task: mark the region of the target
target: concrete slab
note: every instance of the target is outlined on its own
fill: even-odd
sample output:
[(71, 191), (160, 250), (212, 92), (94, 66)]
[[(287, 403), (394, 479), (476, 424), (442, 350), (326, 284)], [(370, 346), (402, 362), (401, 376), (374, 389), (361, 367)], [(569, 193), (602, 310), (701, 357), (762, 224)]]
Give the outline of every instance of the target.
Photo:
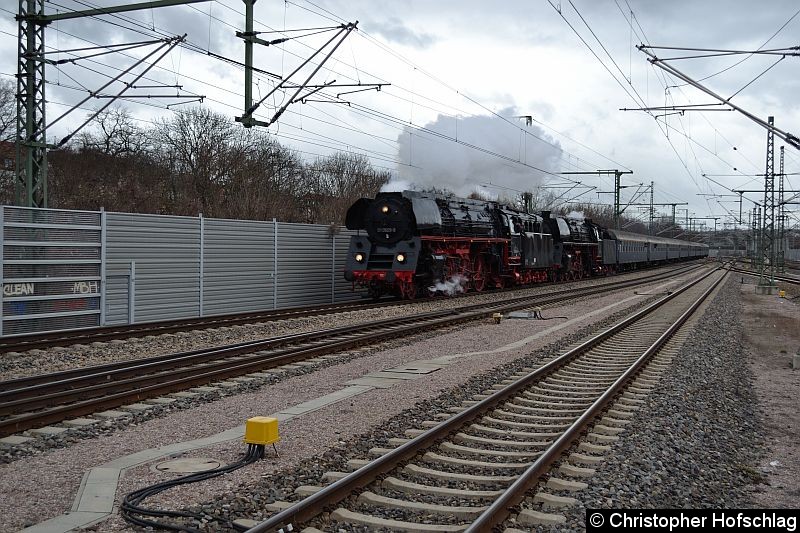
[(294, 414), (281, 412), (279, 412), (272, 415), (271, 416), (275, 418), (280, 422), (288, 421), (296, 416), (298, 416)]
[(402, 381), (395, 379), (388, 379), (369, 377), (362, 377), (364, 378), (359, 378), (346, 382), (346, 385), (361, 386), (367, 386), (373, 388), (379, 388), (384, 389), (395, 385)]
[(778, 290), (777, 286), (773, 285), (755, 285), (755, 293), (761, 295), (771, 295)]
[(540, 319), (536, 312), (515, 311), (507, 314), (505, 318), (510, 319), (522, 319), (533, 320)]
[(517, 515), (517, 522), (519, 525), (531, 527), (540, 526), (557, 526), (566, 522), (566, 517), (563, 515), (544, 513), (528, 509), (524, 509)]
[(11, 436), (0, 438), (0, 446), (8, 447), (22, 444), (36, 440), (34, 438), (12, 435)]
[(295, 494), (305, 497), (305, 496), (309, 496), (323, 489), (323, 487), (319, 486), (311, 486), (303, 485), (305, 486), (300, 486), (295, 489)]
[(107, 513), (99, 512), (70, 512), (21, 530), (21, 533), (64, 533), (83, 526), (87, 526), (107, 516)]
[(565, 507), (572, 507), (577, 504), (577, 500), (574, 498), (555, 495), (543, 492), (538, 492), (532, 500), (536, 503), (541, 503), (543, 509), (549, 509)]
[(239, 526), (243, 528), (247, 528), (249, 529), (257, 525), (259, 522), (255, 520), (249, 519), (238, 519), (233, 521), (233, 524)]
[(103, 419), (110, 419), (122, 417), (127, 417), (131, 416), (131, 413), (122, 411), (114, 410), (101, 411), (103, 412), (94, 413), (93, 416)]
[(313, 411), (342, 400), (362, 393), (372, 389), (372, 387), (364, 386), (351, 386), (320, 397), (308, 401), (280, 411), (282, 413), (298, 415)]
[(68, 428), (52, 426), (45, 426), (45, 427), (34, 429), (29, 430), (30, 433), (36, 436), (40, 437), (44, 437), (55, 436), (63, 433), (69, 430)]
[(155, 405), (143, 403), (135, 403), (120, 407), (120, 409), (127, 411), (134, 412), (144, 412), (153, 409)]
[(191, 391), (199, 393), (207, 393), (216, 392), (220, 390), (220, 387), (200, 386), (190, 389), (190, 391)]
[(440, 370), (443, 366), (424, 363), (417, 364), (416, 362), (399, 367), (382, 370), (382, 372), (400, 373), (427, 374)]
[(178, 401), (174, 398), (166, 397), (158, 397), (155, 398), (144, 400), (144, 403), (155, 405), (168, 405)]
[(181, 399), (189, 399), (196, 398), (200, 396), (200, 393), (196, 392), (189, 392), (184, 391), (180, 392), (172, 393), (171, 396)]
[(363, 377), (370, 378), (388, 379), (399, 380), (411, 380), (419, 378), (420, 374), (411, 373), (380, 371), (367, 374)]
[(276, 502), (268, 503), (263, 505), (264, 509), (271, 511), (281, 511), (290, 507), (292, 504), (291, 502), (281, 501), (274, 501)]
[(120, 469), (114, 468), (95, 467), (91, 469), (84, 478), (83, 483), (83, 489), (80, 499), (77, 503), (77, 507), (73, 509), (79, 512), (108, 513), (112, 512), (114, 504), (115, 495), (120, 473)]
[(425, 359), (414, 361), (413, 364), (423, 365), (442, 366), (446, 366), (453, 363), (452, 356), (440, 356), (440, 357), (429, 359)]
[(87, 427), (93, 425), (100, 421), (96, 419), (84, 418), (78, 418), (76, 419), (63, 421), (62, 424), (68, 427), (76, 427), (74, 428)]
[(198, 457), (191, 457), (189, 458), (182, 458), (165, 461), (155, 465), (155, 470), (159, 472), (170, 473), (178, 473), (183, 474), (203, 472), (223, 466), (221, 462), (215, 459)]

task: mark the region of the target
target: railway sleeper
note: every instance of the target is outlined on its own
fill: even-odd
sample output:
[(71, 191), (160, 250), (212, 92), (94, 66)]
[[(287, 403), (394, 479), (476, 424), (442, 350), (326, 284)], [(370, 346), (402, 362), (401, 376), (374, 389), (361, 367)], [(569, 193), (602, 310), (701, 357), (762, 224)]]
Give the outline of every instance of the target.
[(538, 491), (532, 499), (534, 504), (540, 504), (544, 510), (570, 507), (574, 507), (578, 502), (575, 498), (563, 496), (559, 496), (545, 492)]
[(591, 375), (583, 375), (576, 373), (565, 373), (559, 371), (550, 376), (547, 380), (548, 382), (564, 384), (571, 384), (575, 383), (587, 386), (595, 386), (607, 384), (615, 379), (615, 373), (609, 373), (603, 376)]
[(503, 427), (509, 427), (530, 430), (540, 430), (547, 434), (552, 435), (555, 430), (561, 430), (566, 429), (567, 425), (536, 424), (534, 423), (518, 422), (500, 419), (494, 417), (486, 416), (482, 418), (481, 422), (488, 423)]
[(589, 406), (591, 402), (572, 402), (558, 401), (554, 402), (552, 401), (534, 400), (518, 396), (513, 399), (514, 404), (519, 404), (533, 406), (538, 406), (542, 408), (547, 408), (551, 406), (568, 409), (579, 409), (582, 411)]
[(535, 421), (545, 423), (558, 424), (563, 427), (566, 427), (578, 417), (574, 416), (555, 416), (533, 415), (517, 413), (503, 409), (495, 409), (492, 414), (508, 417), (514, 419)]
[(605, 380), (618, 375), (618, 372), (612, 370), (606, 371), (595, 370), (589, 376), (583, 372), (580, 372), (569, 366), (560, 369), (553, 374), (553, 377), (561, 377), (565, 376), (571, 379), (572, 377), (579, 378), (583, 378), (587, 380)]
[(439, 445), (439, 450), (452, 453), (471, 455), (477, 455), (483, 457), (492, 457), (518, 459), (528, 459), (535, 458), (541, 455), (542, 451), (528, 451), (524, 452), (483, 448), (476, 448), (455, 444), (448, 442), (444, 442)]
[(546, 407), (533, 407), (511, 403), (504, 404), (504, 408), (530, 413), (536, 413), (578, 417), (585, 409), (550, 409)]
[(515, 480), (517, 476), (487, 475), (482, 475), (470, 473), (452, 472), (444, 471), (426, 467), (411, 463), (406, 465), (402, 470), (403, 474), (413, 477), (420, 476), (440, 481), (469, 483), (474, 485), (486, 487), (507, 486)]
[(466, 526), (462, 525), (430, 524), (382, 518), (362, 513), (351, 511), (345, 508), (338, 508), (331, 513), (330, 517), (337, 522), (345, 524), (354, 524), (377, 530), (387, 529), (392, 531), (415, 532), (458, 532), (466, 530)]
[(454, 435), (453, 440), (457, 442), (464, 442), (502, 447), (517, 448), (537, 448), (549, 446), (553, 441), (549, 440), (530, 441), (528, 440), (523, 441), (498, 439), (476, 436), (461, 432)]
[(433, 496), (450, 497), (483, 501), (497, 499), (503, 492), (503, 490), (468, 490), (422, 484), (403, 480), (392, 476), (385, 478), (381, 483), (384, 488), (414, 495), (417, 494), (425, 494)]
[(472, 468), (482, 468), (489, 469), (493, 471), (504, 470), (518, 471), (527, 469), (531, 463), (529, 462), (495, 462), (474, 460), (448, 456), (433, 452), (426, 452), (423, 456), (424, 460), (429, 463)]
[(560, 436), (560, 433), (556, 432), (531, 432), (496, 428), (479, 424), (473, 424), (469, 426), (471, 430), (481, 433), (508, 436), (536, 439), (554, 439)]

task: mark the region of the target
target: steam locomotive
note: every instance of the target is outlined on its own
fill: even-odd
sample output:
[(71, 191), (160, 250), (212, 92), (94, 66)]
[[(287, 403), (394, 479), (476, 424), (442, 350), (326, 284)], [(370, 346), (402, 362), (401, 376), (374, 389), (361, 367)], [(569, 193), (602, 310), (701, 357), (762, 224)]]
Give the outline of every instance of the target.
[(592, 275), (602, 275), (642, 266), (708, 256), (708, 247), (703, 244), (638, 234), (605, 228), (587, 219), (559, 217), (545, 211), (538, 215), (517, 210), (494, 201), (476, 200), (411, 191), (379, 193), (374, 199), (361, 198), (350, 207), (346, 215), (346, 228), (359, 231), (351, 239), (344, 275), (355, 286), (366, 287), (370, 295), (377, 298), (385, 294), (393, 294), (406, 299), (442, 292), (449, 293), (524, 285), (538, 282), (577, 279)]

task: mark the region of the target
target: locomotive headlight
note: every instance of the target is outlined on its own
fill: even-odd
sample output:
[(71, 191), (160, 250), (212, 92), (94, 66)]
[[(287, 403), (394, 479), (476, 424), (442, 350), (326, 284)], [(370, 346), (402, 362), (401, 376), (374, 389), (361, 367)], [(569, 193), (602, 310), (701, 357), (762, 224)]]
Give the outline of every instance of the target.
[(404, 263), (406, 259), (405, 255), (401, 253), (399, 253), (398, 255), (397, 253), (396, 260), (400, 263)]
[(355, 260), (359, 263), (363, 263), (364, 259), (364, 255), (361, 253), (356, 253), (355, 256)]
[(390, 210), (389, 206), (385, 205), (383, 207), (382, 205), (381, 212), (384, 214), (388, 214)]

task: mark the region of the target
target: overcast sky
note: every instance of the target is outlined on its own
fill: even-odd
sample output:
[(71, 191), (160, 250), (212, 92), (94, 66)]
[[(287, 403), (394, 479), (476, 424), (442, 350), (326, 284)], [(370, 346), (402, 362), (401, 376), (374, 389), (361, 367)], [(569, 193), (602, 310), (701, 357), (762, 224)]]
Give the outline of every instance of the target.
[[(310, 159), (341, 149), (368, 155), (374, 164), (393, 171), (393, 185), (444, 186), (465, 194), (477, 188), (495, 193), (565, 182), (558, 172), (621, 168), (635, 171), (623, 178), (625, 200), (637, 190), (635, 184), (654, 182), (656, 203), (687, 202), (697, 217), (739, 212), (737, 203), (722, 204), (697, 193), (728, 192), (703, 177), (704, 173), (730, 188), (759, 188), (764, 179), (751, 176), (765, 171), (766, 130), (737, 112), (697, 112), (663, 117), (619, 109), (652, 106), (712, 103), (713, 99), (666, 76), (634, 47), (644, 41), (649, 45), (747, 50), (796, 46), (800, 19), (798, 2), (589, 0), (535, 0), (495, 2), (473, 1), (259, 0), (255, 6), (255, 28), (263, 39), (311, 33), (284, 30), (327, 27), (358, 19), (358, 26), (314, 78), (312, 83), (387, 83), (381, 90), (342, 95), (336, 104), (336, 95), (353, 88), (329, 88), (309, 99), (326, 101), (293, 104), (269, 131)], [(242, 67), (208, 56), (207, 52), (242, 62), (244, 45), (233, 33), (244, 28), (243, 3), (237, 0), (220, 0), (185, 6), (142, 11), (115, 17), (62, 21), (47, 27), (47, 44), (54, 50), (143, 41), (146, 34), (188, 34), (189, 47), (174, 50), (147, 74), (148, 84), (183, 85), (182, 94), (204, 95), (204, 105), (233, 117), (242, 113), (244, 76)], [(778, 60), (776, 64), (732, 100), (761, 119), (774, 114), (776, 126), (798, 135), (798, 58), (769, 55), (736, 56), (676, 61), (671, 64), (719, 94), (730, 97)], [(48, 120), (54, 119), (86, 95), (79, 86), (95, 89), (108, 80), (96, 72), (114, 73), (155, 48), (151, 46), (121, 54), (102, 56), (55, 68), (48, 65)], [(286, 76), (335, 33), (328, 31), (269, 47), (255, 46), (255, 64), (259, 69)], [(5, 78), (16, 73), (16, 24), (7, 1), (0, 22), (0, 71)], [(163, 107), (180, 100), (122, 101), (141, 121), (154, 121), (173, 113)], [(61, 138), (104, 101), (93, 99), (48, 132), (50, 138)], [(47, 0), (47, 13), (124, 3), (104, 0)], [(580, 198), (591, 202), (609, 202), (610, 178), (572, 176), (597, 189)], [(260, 107), (255, 117), (267, 121), (290, 95), (279, 91)], [(275, 79), (259, 73), (254, 94), (259, 98), (272, 88)], [(787, 146), (786, 172), (798, 172), (800, 153)], [(657, 50), (659, 58), (691, 53)], [(309, 75), (311, 66), (291, 80), (301, 82)], [(142, 89), (138, 94), (165, 93), (166, 89)], [(515, 116), (533, 116), (531, 125)]]

